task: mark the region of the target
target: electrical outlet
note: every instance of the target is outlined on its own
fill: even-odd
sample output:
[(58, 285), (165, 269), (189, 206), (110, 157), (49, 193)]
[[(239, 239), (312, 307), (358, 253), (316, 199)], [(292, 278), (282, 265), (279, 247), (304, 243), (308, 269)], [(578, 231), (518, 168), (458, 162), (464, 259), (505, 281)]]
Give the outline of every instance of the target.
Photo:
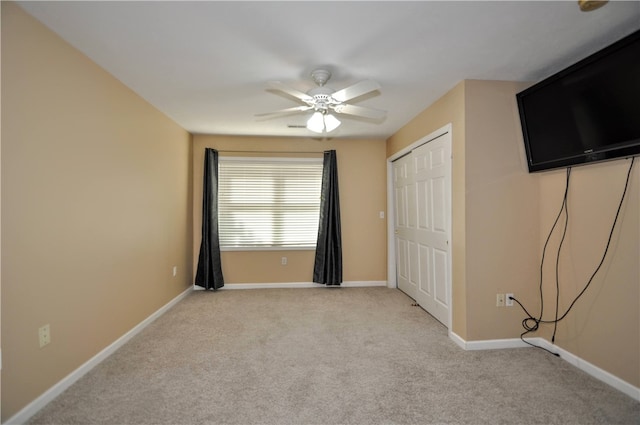
[(172, 274), (174, 278), (177, 274), (177, 266), (173, 266), (172, 270)]
[(287, 265), (287, 257), (282, 257), (281, 260), (281, 264), (283, 265)]
[(509, 307), (512, 307), (514, 304), (513, 299), (510, 299), (514, 296), (513, 293), (509, 293), (505, 294), (505, 305)]
[(500, 293), (496, 294), (496, 305), (497, 307), (501, 307), (505, 306), (505, 294), (501, 294)]
[(47, 324), (38, 329), (39, 341), (39, 343), (40, 349), (51, 342), (51, 337), (50, 326), (51, 325)]

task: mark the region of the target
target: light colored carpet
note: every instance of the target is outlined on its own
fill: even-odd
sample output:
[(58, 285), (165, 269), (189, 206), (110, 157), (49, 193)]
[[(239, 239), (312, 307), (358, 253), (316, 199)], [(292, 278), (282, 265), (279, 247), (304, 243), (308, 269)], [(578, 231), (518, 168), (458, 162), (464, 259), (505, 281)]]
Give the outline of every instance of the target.
[(640, 424), (640, 404), (624, 394), (591, 377), (562, 360), (533, 348), (465, 352), (449, 339), (445, 328), (398, 290), (379, 288), (269, 289), (209, 292), (196, 290), (33, 417), (31, 424), (434, 424)]

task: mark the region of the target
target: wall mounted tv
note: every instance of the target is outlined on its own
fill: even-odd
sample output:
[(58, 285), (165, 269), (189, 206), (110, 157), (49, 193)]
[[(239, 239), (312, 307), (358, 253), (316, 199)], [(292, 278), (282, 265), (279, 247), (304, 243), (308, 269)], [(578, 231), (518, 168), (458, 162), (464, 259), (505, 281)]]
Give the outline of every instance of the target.
[(558, 73), (532, 86), (516, 95), (524, 138), (529, 171), (533, 172), (640, 155), (640, 30), (630, 35)]

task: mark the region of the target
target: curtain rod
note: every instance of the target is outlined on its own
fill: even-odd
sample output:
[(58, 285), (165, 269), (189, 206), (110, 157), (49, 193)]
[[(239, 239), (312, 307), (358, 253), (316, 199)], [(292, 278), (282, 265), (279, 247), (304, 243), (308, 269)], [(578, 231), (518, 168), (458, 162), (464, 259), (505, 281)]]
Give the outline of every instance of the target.
[(267, 153), (288, 154), (324, 154), (324, 151), (266, 151), (246, 150), (217, 150), (218, 152), (223, 153)]

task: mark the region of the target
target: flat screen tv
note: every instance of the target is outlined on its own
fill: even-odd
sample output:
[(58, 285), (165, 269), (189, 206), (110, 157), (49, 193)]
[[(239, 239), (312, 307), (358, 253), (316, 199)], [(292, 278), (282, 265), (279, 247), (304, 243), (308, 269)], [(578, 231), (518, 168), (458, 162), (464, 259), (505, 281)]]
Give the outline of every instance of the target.
[(640, 30), (632, 34), (554, 75), (532, 86), (516, 95), (528, 164), (529, 172), (533, 172), (640, 155)]

